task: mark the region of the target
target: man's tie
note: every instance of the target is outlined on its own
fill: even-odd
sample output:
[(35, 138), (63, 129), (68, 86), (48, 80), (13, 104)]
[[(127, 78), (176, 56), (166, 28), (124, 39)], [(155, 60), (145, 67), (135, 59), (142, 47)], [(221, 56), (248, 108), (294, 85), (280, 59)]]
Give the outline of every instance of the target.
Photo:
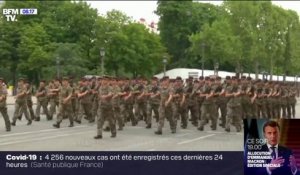
[(276, 155), (275, 148), (277, 147), (271, 147), (272, 152), (271, 155), (273, 159), (276, 159)]

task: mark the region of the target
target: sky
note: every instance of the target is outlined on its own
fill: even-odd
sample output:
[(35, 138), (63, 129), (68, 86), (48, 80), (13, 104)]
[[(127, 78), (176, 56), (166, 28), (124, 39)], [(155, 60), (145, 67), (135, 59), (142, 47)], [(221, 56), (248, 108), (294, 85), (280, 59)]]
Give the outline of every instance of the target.
[[(145, 19), (147, 23), (151, 23), (152, 21), (157, 23), (159, 19), (159, 17), (153, 12), (155, 11), (157, 6), (156, 1), (88, 1), (88, 2), (93, 8), (97, 8), (99, 13), (103, 15), (108, 11), (112, 10), (113, 9), (119, 10), (123, 12), (134, 19), (138, 21), (141, 17)], [(290, 9), (296, 11), (300, 17), (300, 1), (272, 1), (272, 3), (286, 9)], [(202, 2), (213, 3), (211, 4), (219, 5), (223, 2), (221, 1), (200, 1)]]

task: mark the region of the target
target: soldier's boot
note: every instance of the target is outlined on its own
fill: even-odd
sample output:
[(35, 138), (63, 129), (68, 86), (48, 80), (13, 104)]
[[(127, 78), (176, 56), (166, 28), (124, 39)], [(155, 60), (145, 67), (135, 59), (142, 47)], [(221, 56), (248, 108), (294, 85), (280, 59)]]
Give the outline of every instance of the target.
[(104, 131), (108, 132), (109, 130), (110, 132), (110, 127), (108, 126), (107, 125), (104, 129)]
[(116, 133), (112, 133), (111, 138), (115, 138), (116, 137)]
[(48, 121), (52, 120), (52, 117), (50, 115), (46, 115), (48, 116), (46, 117)]
[(158, 135), (162, 135), (162, 131), (160, 130), (158, 130), (154, 132), (156, 133), (154, 134)]
[(77, 119), (74, 120), (74, 121), (79, 124), (81, 124), (81, 120)]
[(6, 130), (7, 132), (11, 131), (11, 123), (9, 121), (6, 126)]
[(54, 124), (53, 123), (53, 127), (58, 128), (60, 128), (60, 123), (58, 122)]
[(90, 118), (89, 123), (91, 123), (95, 122), (95, 119), (91, 119)]
[(14, 119), (11, 123), (11, 126), (16, 126), (16, 121)]
[(151, 124), (147, 124), (146, 128), (149, 129), (151, 128)]
[(74, 123), (73, 122), (69, 122), (71, 123), (67, 126), (70, 127), (74, 127)]
[(171, 132), (173, 134), (177, 133), (176, 132), (176, 129), (172, 129)]
[(230, 132), (230, 128), (226, 128), (225, 130), (226, 132)]
[(32, 120), (29, 120), (27, 123), (27, 125), (31, 125), (32, 124)]
[(34, 121), (40, 121), (40, 117), (36, 117)]
[(95, 139), (102, 139), (103, 138), (102, 135), (98, 135), (93, 138)]
[(204, 129), (204, 127), (203, 126), (199, 126), (198, 129), (199, 131), (203, 131)]

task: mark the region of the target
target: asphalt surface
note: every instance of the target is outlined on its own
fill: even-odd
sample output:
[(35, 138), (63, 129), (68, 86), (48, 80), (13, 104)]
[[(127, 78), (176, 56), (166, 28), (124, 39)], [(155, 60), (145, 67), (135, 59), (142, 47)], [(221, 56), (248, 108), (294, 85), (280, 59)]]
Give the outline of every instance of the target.
[[(56, 116), (53, 121), (47, 121), (45, 115), (41, 115), (41, 121), (37, 122), (34, 121), (31, 126), (26, 126), (27, 122), (24, 116), (22, 120), (17, 120), (16, 126), (13, 126), (11, 132), (6, 132), (5, 129), (4, 120), (0, 118), (0, 151), (243, 151), (243, 131), (237, 133), (233, 126), (230, 133), (225, 132), (223, 128), (218, 127), (216, 131), (211, 131), (209, 125), (206, 125), (204, 131), (198, 131), (197, 128), (189, 124), (187, 129), (181, 129), (178, 121), (177, 133), (173, 134), (171, 132), (167, 120), (163, 129), (163, 135), (155, 135), (154, 133), (158, 127), (154, 120), (151, 129), (145, 129), (145, 122), (141, 121), (137, 126), (131, 126), (131, 123), (127, 123), (123, 131), (118, 131), (116, 139), (110, 137), (110, 132), (103, 132), (103, 139), (97, 141), (93, 138), (96, 134), (96, 123), (90, 123), (83, 119), (81, 124), (75, 123), (75, 127), (71, 128), (68, 127), (69, 121), (67, 119), (62, 122), (60, 129), (53, 128), (52, 124), (55, 123)], [(9, 102), (8, 109), (8, 113), (11, 120), (14, 112), (14, 105)], [(296, 111), (300, 111), (300, 106), (298, 103)]]

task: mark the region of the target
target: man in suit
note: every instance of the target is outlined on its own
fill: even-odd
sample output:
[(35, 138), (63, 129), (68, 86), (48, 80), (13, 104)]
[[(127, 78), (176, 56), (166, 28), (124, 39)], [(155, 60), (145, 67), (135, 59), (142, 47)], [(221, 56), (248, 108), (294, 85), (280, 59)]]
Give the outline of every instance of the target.
[[(268, 152), (270, 152), (272, 159), (273, 160), (268, 160), (266, 161), (270, 166), (262, 168), (258, 168), (260, 169), (258, 174), (265, 175), (298, 175), (300, 174), (297, 168), (296, 161), (291, 150), (278, 144), (279, 143), (280, 135), (280, 127), (277, 122), (273, 121), (269, 121), (264, 124), (263, 129), (265, 139), (266, 137), (267, 143), (263, 145), (261, 151)], [(276, 166), (271, 166), (273, 165), (278, 165)]]

